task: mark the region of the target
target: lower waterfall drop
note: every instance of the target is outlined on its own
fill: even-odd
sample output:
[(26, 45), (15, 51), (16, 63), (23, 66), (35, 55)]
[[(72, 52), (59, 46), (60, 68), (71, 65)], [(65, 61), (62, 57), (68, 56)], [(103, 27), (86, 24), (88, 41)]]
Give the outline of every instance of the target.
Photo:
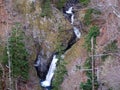
[(51, 86), (51, 81), (54, 75), (56, 67), (56, 62), (57, 64), (58, 58), (57, 59), (56, 55), (54, 55), (52, 61), (50, 65), (50, 67), (46, 76), (46, 77), (45, 81), (42, 81), (41, 84), (42, 87), (47, 87)]

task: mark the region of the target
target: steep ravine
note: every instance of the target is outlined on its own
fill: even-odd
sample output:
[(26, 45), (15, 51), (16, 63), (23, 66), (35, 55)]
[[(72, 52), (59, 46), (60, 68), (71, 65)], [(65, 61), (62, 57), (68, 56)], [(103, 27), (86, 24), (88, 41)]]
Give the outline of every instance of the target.
[[(39, 75), (40, 81), (41, 86), (49, 90), (51, 86), (52, 79), (54, 75), (56, 67), (57, 62), (58, 60), (57, 55), (58, 54), (61, 52), (55, 52), (53, 53), (57, 53), (52, 55), (53, 59), (49, 61), (51, 61), (51, 62), (47, 64), (47, 63), (42, 60), (42, 54), (38, 53), (38, 55), (34, 64), (35, 67), (37, 72), (38, 77)], [(68, 8), (67, 10), (63, 12), (65, 16), (65, 13), (67, 17), (68, 16), (70, 17), (68, 18), (70, 21), (71, 25), (73, 25), (73, 30), (74, 31), (70, 31), (75, 33), (72, 35), (76, 35), (72, 37), (76, 37), (75, 38), (71, 38), (71, 40), (66, 44), (68, 44), (63, 51), (64, 51), (63, 54), (72, 47), (73, 44), (76, 43), (77, 38), (78, 39), (80, 39), (81, 35), (81, 31), (80, 33), (79, 28), (76, 27), (72, 24), (74, 24), (74, 18), (75, 20), (74, 16), (75, 16), (73, 12), (74, 12), (73, 9), (74, 5), (77, 4), (76, 1), (70, 1), (66, 3), (66, 7), (65, 5), (64, 8)], [(73, 4), (72, 6), (70, 5), (68, 7), (68, 4)], [(82, 29), (81, 27), (80, 29)]]
[[(120, 75), (119, 71), (120, 65), (120, 23), (120, 0), (90, 0), (89, 6), (84, 6), (80, 3), (78, 4), (78, 0), (68, 0), (66, 4), (64, 4), (63, 10), (59, 10), (57, 7), (59, 0), (51, 0), (50, 5), (50, 9), (52, 13), (51, 17), (47, 16), (44, 16), (42, 9), (43, 7), (42, 0), (0, 0), (0, 53), (0, 57), (2, 57), (6, 43), (6, 41), (11, 32), (12, 28), (18, 21), (21, 25), (26, 37), (24, 41), (28, 52), (29, 68), (29, 79), (25, 82), (19, 79), (15, 86), (17, 90), (42, 90), (40, 83), (40, 77), (45, 80), (48, 71), (54, 55), (56, 54), (56, 50), (62, 46), (64, 47), (63, 52), (64, 50), (64, 59), (66, 62), (67, 75), (65, 75), (64, 79), (60, 87), (61, 90), (80, 90), (80, 84), (81, 82), (85, 83), (88, 78), (84, 72), (79, 69), (84, 69), (84, 64), (88, 56), (89, 56), (87, 51), (84, 47), (85, 40), (85, 36), (89, 31), (89, 29), (92, 25), (96, 25), (99, 27), (100, 35), (96, 39), (97, 44), (95, 48), (95, 55), (102, 55), (108, 53), (111, 55), (105, 55), (105, 57), (96, 57), (96, 68), (99, 68), (99, 72), (96, 74), (100, 77), (97, 78), (99, 82), (99, 86), (98, 90), (120, 90), (119, 84), (120, 80)], [(92, 14), (91, 18), (91, 26), (89, 27), (84, 24), (84, 17), (88, 9), (93, 8), (100, 11), (102, 13), (99, 15)], [(6, 75), (4, 79), (0, 77), (0, 85), (1, 85), (1, 81), (4, 82), (2, 87), (0, 86), (0, 90), (3, 87), (3, 90), (7, 90), (9, 88), (8, 81), (8, 69), (5, 65), (4, 67)], [(38, 77), (34, 65), (34, 61), (40, 59), (41, 63), (39, 70)], [(0, 63), (1, 65), (2, 58), (0, 58)], [(79, 0), (80, 2), (84, 0)], [(77, 32), (80, 31), (81, 33)], [(44, 1), (50, 1), (46, 0)], [(6, 32), (7, 29), (7, 34)], [(1, 73), (1, 68), (0, 71)]]

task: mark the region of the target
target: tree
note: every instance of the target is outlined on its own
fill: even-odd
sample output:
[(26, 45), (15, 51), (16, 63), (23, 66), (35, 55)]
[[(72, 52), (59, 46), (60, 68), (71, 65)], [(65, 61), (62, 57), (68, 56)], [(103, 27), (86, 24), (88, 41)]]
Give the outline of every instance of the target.
[[(17, 24), (12, 28), (12, 30), (11, 34), (8, 40), (9, 45), (8, 43), (9, 53), (11, 61), (10, 64), (11, 62), (11, 68), (10, 66), (11, 70), (12, 76), (17, 79), (20, 79), (26, 81), (28, 78), (29, 69), (27, 57), (28, 54), (26, 50), (25, 45), (24, 39), (25, 37), (24, 33), (21, 28), (21, 25), (19, 23), (15, 23)], [(8, 57), (4, 58), (4, 61), (6, 64), (9, 57), (7, 56)], [(8, 50), (6, 50), (7, 55), (8, 54)]]

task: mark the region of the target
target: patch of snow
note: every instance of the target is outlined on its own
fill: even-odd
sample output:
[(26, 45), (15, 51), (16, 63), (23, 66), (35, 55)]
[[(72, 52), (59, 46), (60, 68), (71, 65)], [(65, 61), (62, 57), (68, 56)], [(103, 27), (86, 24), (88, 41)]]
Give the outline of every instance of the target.
[(81, 37), (81, 33), (78, 28), (74, 27), (73, 26), (74, 32), (77, 38), (80, 38)]
[(58, 57), (57, 59), (55, 54), (53, 57), (53, 59), (51, 63), (50, 67), (46, 76), (46, 77), (45, 81), (41, 82), (41, 86), (46, 87), (50, 86), (51, 85), (51, 81), (53, 77), (56, 67), (56, 64), (58, 60)]

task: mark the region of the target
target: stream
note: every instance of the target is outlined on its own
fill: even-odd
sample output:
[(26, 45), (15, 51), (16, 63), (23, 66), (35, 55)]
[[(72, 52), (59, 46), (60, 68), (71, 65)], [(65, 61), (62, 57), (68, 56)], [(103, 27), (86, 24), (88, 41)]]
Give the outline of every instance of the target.
[[(41, 61), (41, 56), (38, 54), (34, 64), (35, 69), (36, 67), (37, 74), (40, 79), (40, 84), (44, 89), (45, 90), (51, 90), (51, 83), (56, 69), (56, 65), (58, 60), (57, 55), (58, 54), (53, 54), (51, 61), (51, 64), (50, 62), (49, 67), (46, 66), (48, 68), (43, 68), (44, 71), (45, 69), (45, 72), (43, 71), (42, 75), (39, 74), (40, 68), (38, 67), (45, 67), (46, 63), (45, 65), (44, 61), (42, 64)], [(64, 54), (68, 49), (70, 49), (75, 42), (76, 44), (76, 38), (77, 40), (80, 39), (81, 35), (81, 33), (79, 29), (79, 27), (78, 29), (75, 25), (74, 27), (74, 21), (75, 17), (73, 9), (73, 6), (78, 3), (78, 0), (68, 0), (66, 4), (63, 9), (63, 13), (64, 15), (70, 17), (68, 18), (73, 28), (74, 35), (73, 37), (68, 44), (67, 48), (64, 50)], [(58, 51), (57, 53), (59, 53)], [(47, 70), (47, 73), (46, 71)]]

